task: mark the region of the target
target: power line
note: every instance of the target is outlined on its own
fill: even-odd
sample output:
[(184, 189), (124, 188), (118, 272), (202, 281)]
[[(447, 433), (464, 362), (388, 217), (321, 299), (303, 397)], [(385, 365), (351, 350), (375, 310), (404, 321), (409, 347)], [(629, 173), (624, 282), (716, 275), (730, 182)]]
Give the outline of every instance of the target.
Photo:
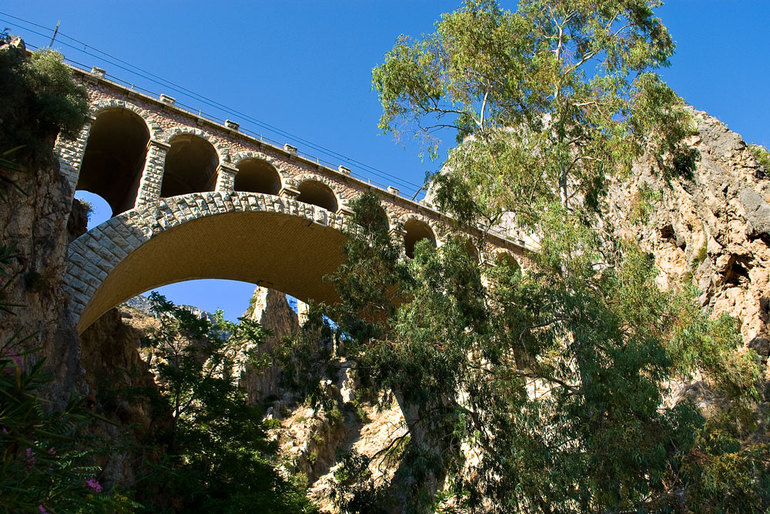
[[(181, 94), (224, 113), (236, 116), (266, 130), (286, 138), (300, 142), (314, 150), (326, 155), (361, 168), (365, 171), (382, 179), (392, 181), (401, 187), (418, 193), (423, 186), (397, 176), (311, 141), (279, 128), (243, 112), (237, 110), (166, 79), (158, 75), (132, 64), (62, 32), (58, 31), (59, 40), (60, 44), (76, 51), (92, 57), (143, 79)], [(58, 26), (56, 30), (22, 18), (0, 11), (0, 14), (38, 28), (57, 34)], [(26, 27), (19, 27), (42, 37), (49, 37), (47, 35)], [(61, 40), (62, 37), (83, 47), (79, 47)]]

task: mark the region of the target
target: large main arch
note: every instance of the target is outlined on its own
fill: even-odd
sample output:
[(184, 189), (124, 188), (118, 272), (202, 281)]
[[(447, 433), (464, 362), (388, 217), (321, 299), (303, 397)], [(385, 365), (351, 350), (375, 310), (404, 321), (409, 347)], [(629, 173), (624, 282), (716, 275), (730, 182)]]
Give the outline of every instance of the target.
[(246, 281), (280, 290), (305, 301), (311, 300), (331, 302), (337, 300), (332, 285), (321, 277), (336, 270), (342, 260), (343, 228), (344, 219), (340, 215), (315, 206), (266, 194), (209, 192), (190, 194), (161, 200), (156, 204), (133, 209), (111, 219), (80, 237), (70, 245), (68, 267), (64, 288), (72, 297), (71, 310), (80, 334), (106, 311), (141, 292), (170, 283), (203, 278), (216, 278)]

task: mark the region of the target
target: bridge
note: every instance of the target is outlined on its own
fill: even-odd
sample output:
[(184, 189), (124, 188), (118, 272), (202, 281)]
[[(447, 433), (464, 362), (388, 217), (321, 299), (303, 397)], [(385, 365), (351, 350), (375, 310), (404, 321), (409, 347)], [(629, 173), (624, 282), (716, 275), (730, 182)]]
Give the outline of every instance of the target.
[[(80, 334), (109, 309), (142, 292), (174, 282), (206, 278), (241, 280), (280, 290), (304, 301), (336, 301), (335, 291), (322, 277), (336, 270), (343, 257), (344, 229), (350, 224), (350, 201), (365, 192), (374, 191), (382, 201), (383, 221), (407, 258), (412, 256), (415, 244), (426, 238), (437, 246), (452, 219), (428, 205), (402, 197), (396, 187), (380, 188), (353, 176), (346, 166), (334, 168), (302, 155), (291, 144), (280, 146), (242, 132), (237, 123), (227, 120), (222, 124), (182, 108), (170, 96), (153, 97), (107, 79), (103, 70), (94, 67), (91, 71), (72, 69), (89, 92), (90, 119), (75, 140), (58, 139), (55, 149), (72, 192), (85, 189), (106, 199), (112, 210), (112, 217), (70, 243), (64, 287)], [(478, 250), (480, 259), (494, 259), (500, 252), (519, 260), (526, 255), (524, 244), (495, 233), (484, 235)]]

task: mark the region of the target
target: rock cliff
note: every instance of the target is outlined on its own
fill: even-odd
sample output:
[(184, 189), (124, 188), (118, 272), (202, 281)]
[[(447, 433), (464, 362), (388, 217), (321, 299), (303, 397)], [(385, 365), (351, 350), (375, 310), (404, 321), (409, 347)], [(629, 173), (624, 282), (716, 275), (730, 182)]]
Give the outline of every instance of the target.
[(701, 292), (700, 303), (713, 308), (715, 315), (726, 311), (741, 320), (741, 332), (745, 343), (766, 358), (770, 350), (770, 331), (768, 325), (768, 313), (770, 308), (770, 181), (767, 170), (762, 167), (742, 138), (716, 119), (703, 112), (692, 111), (699, 131), (688, 142), (700, 152), (700, 158), (692, 177), (679, 178), (666, 181), (651, 172), (652, 165), (646, 158), (636, 163), (631, 185), (614, 184), (609, 195), (608, 215), (616, 218), (626, 236), (638, 240), (643, 247), (654, 254), (660, 273), (658, 279), (661, 287), (671, 287), (684, 282), (692, 282)]

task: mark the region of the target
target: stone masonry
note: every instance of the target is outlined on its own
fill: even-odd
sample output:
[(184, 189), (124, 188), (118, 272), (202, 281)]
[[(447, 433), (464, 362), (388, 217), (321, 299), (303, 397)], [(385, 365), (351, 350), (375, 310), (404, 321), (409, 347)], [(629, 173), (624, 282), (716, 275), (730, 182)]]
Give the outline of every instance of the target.
[[(303, 226), (323, 227), (326, 232), (308, 231), (308, 237), (319, 238), (317, 246), (306, 250), (311, 254), (325, 244), (323, 237), (335, 240), (335, 248), (324, 249), (327, 267), (333, 264), (342, 239), (337, 240), (350, 212), (347, 204), (365, 191), (374, 191), (381, 199), (393, 238), (403, 243), (405, 222), (415, 220), (428, 227), (440, 245), (443, 229), (453, 223), (451, 219), (426, 205), (403, 198), (395, 188), (380, 189), (352, 176), (347, 168), (333, 169), (298, 155), (296, 149), (290, 145), (279, 147), (242, 133), (234, 122), (219, 124), (177, 107), (163, 95), (158, 99), (141, 94), (105, 79), (102, 70), (83, 71), (75, 68), (74, 72), (86, 87), (90, 98), (91, 119), (75, 141), (59, 140), (56, 146), (62, 168), (74, 195), (93, 122), (106, 109), (120, 109), (130, 111), (144, 120), (150, 137), (133, 209), (112, 218), (71, 243), (64, 291), (71, 297), (71, 312), (81, 331), (108, 309), (142, 290), (124, 290), (118, 298), (101, 290), (116, 285), (105, 285), (105, 280), (130, 256), (149, 242), (163, 235), (153, 247), (153, 263), (144, 265), (154, 273), (161, 264), (169, 266), (169, 275), (176, 280), (195, 278), (226, 278), (241, 279), (252, 276), (235, 269), (236, 276), (202, 277), (211, 271), (196, 270), (193, 262), (188, 265), (187, 275), (174, 274), (173, 264), (181, 247), (189, 244), (189, 239), (221, 237), (221, 228), (230, 223), (230, 233), (245, 237), (232, 222), (196, 223), (202, 232), (186, 232), (185, 240), (171, 234), (175, 228), (190, 221), (206, 218), (224, 220), (227, 214), (263, 213), (261, 220), (279, 225), (296, 225), (292, 233), (303, 232)], [(218, 157), (214, 191), (203, 191), (170, 198), (161, 198), (166, 157), (173, 138), (181, 135), (195, 136), (209, 142)], [(262, 161), (276, 170), (281, 182), (279, 195), (233, 191), (239, 163), (246, 158)], [(331, 190), (336, 198), (337, 212), (331, 212), (321, 207), (297, 201), (302, 184), (316, 181)], [(485, 234), (481, 244), (484, 259), (503, 250), (521, 260), (527, 254), (523, 243), (512, 241), (499, 234)], [(205, 248), (209, 252), (227, 252), (227, 247), (238, 242), (222, 240), (223, 248)], [(134, 263), (123, 267), (141, 275), (145, 272)], [(281, 288), (283, 279), (275, 275), (271, 287)], [(304, 259), (311, 268), (317, 256), (307, 254)], [(308, 294), (322, 289), (296, 285)], [(285, 220), (285, 216), (297, 217), (304, 225)], [(260, 252), (254, 250), (242, 257), (251, 259)], [(139, 279), (135, 287), (163, 285), (143, 283)], [(92, 305), (97, 291), (100, 296), (100, 305)], [(262, 252), (276, 252), (276, 248), (265, 247)], [(276, 246), (284, 242), (276, 235)], [(292, 271), (299, 274), (303, 272), (295, 266)], [(155, 273), (156, 282), (163, 279)], [(243, 266), (256, 265), (244, 261)]]

